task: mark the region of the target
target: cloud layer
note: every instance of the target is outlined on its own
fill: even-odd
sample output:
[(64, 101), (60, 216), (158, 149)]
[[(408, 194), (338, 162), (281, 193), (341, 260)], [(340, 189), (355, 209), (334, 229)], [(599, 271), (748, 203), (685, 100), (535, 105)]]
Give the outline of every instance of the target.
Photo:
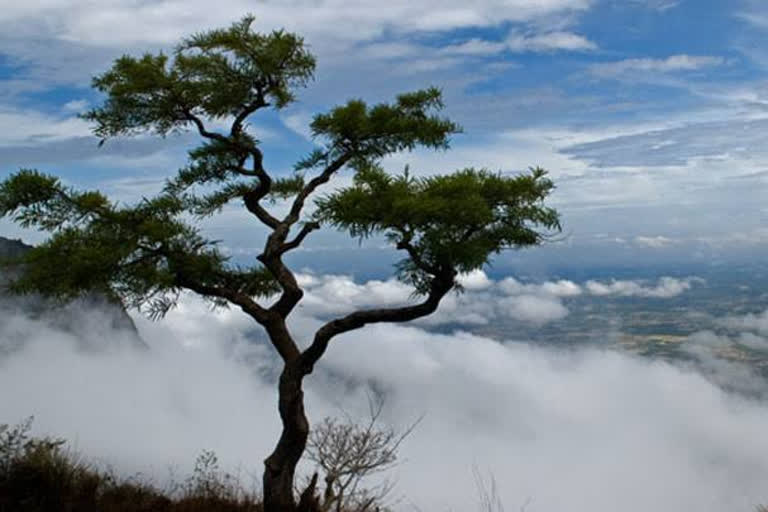
[[(354, 39), (375, 37), (387, 29), (406, 30), (447, 30), (477, 26), (492, 26), (511, 21), (526, 21), (559, 12), (586, 9), (592, 4), (592, 0), (484, 0), (470, 4), (453, 0), (441, 1), (410, 2), (399, 0), (388, 3), (385, 9), (374, 1), (326, 0), (315, 1), (299, 0), (282, 1), (268, 0), (259, 3), (256, 9), (252, 3), (239, 0), (224, 2), (213, 13), (208, 3), (197, 1), (180, 3), (174, 0), (164, 0), (147, 4), (126, 3), (115, 0), (101, 3), (96, 10), (88, 1), (80, 0), (64, 5), (54, 2), (19, 4), (5, 8), (0, 16), (0, 23), (22, 23), (27, 30), (53, 31), (63, 40), (96, 45), (122, 45), (149, 42), (169, 43), (190, 32), (215, 23), (227, 23), (252, 10), (258, 17), (258, 25), (270, 28), (281, 26), (306, 33)], [(337, 30), (341, 23), (346, 30)]]
[[(676, 297), (703, 280), (696, 278), (681, 279), (669, 277), (661, 277), (656, 284), (637, 280), (589, 281), (579, 284), (569, 280), (546, 281), (538, 283), (524, 283), (512, 277), (497, 281), (492, 280), (482, 271), (478, 271), (460, 277), (464, 293), (448, 295), (443, 301), (435, 314), (416, 323), (426, 325), (484, 325), (501, 318), (509, 318), (526, 323), (539, 325), (564, 319), (569, 312), (564, 300), (586, 294), (603, 297), (638, 297), (662, 299)], [(302, 305), (305, 313), (322, 317), (348, 313), (360, 307), (394, 306), (416, 300), (410, 287), (393, 279), (385, 281), (372, 280), (362, 284), (356, 283), (351, 276), (301, 274), (298, 281), (307, 291)]]
[[(363, 410), (368, 382), (387, 394), (386, 422), (404, 426), (423, 414), (425, 419), (402, 447), (402, 464), (397, 468), (398, 492), (406, 496), (398, 510), (474, 510), (477, 501), (471, 468), (493, 474), (508, 510), (529, 502), (527, 510), (572, 510), (576, 512), (658, 512), (746, 510), (766, 498), (763, 475), (768, 471), (768, 442), (762, 434), (768, 426), (768, 406), (729, 395), (693, 371), (617, 353), (592, 350), (554, 351), (511, 340), (504, 344), (464, 333), (434, 334), (417, 327), (380, 325), (346, 335), (334, 342), (322, 366), (307, 382), (308, 412), (315, 421), (344, 407), (354, 416)], [(270, 349), (258, 342), (249, 319), (230, 309), (211, 313), (203, 303), (189, 296), (163, 322), (154, 324), (138, 318), (139, 328), (153, 350), (139, 354), (116, 347), (98, 352), (80, 350), (78, 341), (45, 325), (18, 318), (0, 323), (0, 343), (22, 323), (26, 347), (0, 360), (0, 421), (13, 421), (35, 413), (37, 430), (67, 437), (82, 451), (127, 473), (141, 469), (162, 479), (169, 463), (186, 472), (199, 449), (215, 449), (226, 468), (237, 467), (258, 477), (262, 461), (277, 436), (274, 387), (275, 359)], [(303, 309), (291, 325), (299, 339), (306, 339), (321, 320)], [(571, 286), (561, 283), (556, 290), (573, 294)], [(99, 322), (98, 312), (88, 312), (88, 322)], [(318, 277), (317, 289), (328, 285), (329, 279)], [(90, 341), (103, 344), (104, 335)]]
[(662, 277), (655, 286), (646, 286), (637, 281), (617, 280), (606, 283), (595, 281), (589, 281), (585, 283), (585, 287), (591, 295), (602, 296), (610, 296), (658, 298), (669, 298), (677, 296), (691, 288), (692, 284), (700, 281), (700, 279), (692, 278), (682, 280), (669, 277)]

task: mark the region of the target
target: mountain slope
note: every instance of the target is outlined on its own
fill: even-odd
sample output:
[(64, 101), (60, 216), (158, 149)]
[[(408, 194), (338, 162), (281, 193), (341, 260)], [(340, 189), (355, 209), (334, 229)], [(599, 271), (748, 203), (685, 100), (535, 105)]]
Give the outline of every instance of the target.
[[(0, 319), (4, 318), (9, 319), (16, 316), (42, 322), (48, 326), (76, 336), (81, 339), (90, 339), (99, 338), (104, 347), (94, 347), (92, 341), (89, 348), (106, 348), (116, 345), (126, 345), (143, 348), (148, 348), (141, 338), (133, 321), (127, 313), (122, 303), (98, 293), (89, 294), (66, 305), (62, 305), (38, 295), (30, 295), (18, 296), (7, 293), (2, 286), (7, 279), (9, 270), (0, 267)], [(0, 260), (18, 258), (32, 248), (19, 240), (11, 240), (0, 236)]]

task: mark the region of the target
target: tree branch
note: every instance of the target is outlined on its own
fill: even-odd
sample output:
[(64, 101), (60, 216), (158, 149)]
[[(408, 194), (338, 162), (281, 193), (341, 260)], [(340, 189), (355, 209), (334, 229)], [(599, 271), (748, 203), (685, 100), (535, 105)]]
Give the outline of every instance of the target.
[[(283, 319), (287, 318), (303, 296), (303, 292), (299, 286), (293, 273), (282, 261), (279, 249), (269, 249), (270, 242), (268, 242), (268, 250), (257, 257), (273, 275), (283, 289), (283, 291), (278, 301), (269, 308), (269, 311), (277, 314)], [(282, 225), (269, 238), (271, 239), (277, 233), (279, 233)]]
[(225, 136), (219, 133), (208, 131), (205, 126), (204, 122), (187, 107), (182, 106), (182, 111), (186, 119), (194, 123), (200, 135), (205, 138), (225, 143), (230, 143), (230, 140)]
[(434, 275), (439, 273), (439, 269), (432, 265), (426, 263), (416, 249), (410, 242), (411, 241), (407, 238), (397, 243), (396, 248), (400, 250), (406, 250), (406, 251), (411, 259), (417, 267), (426, 272)]
[(268, 212), (259, 202), (270, 192), (272, 184), (272, 179), (263, 167), (263, 154), (259, 148), (253, 146), (250, 151), (253, 161), (252, 174), (258, 178), (259, 182), (259, 186), (250, 193), (243, 196), (244, 203), (249, 212), (256, 216), (260, 221), (274, 230), (278, 228), (280, 221)]
[(188, 289), (204, 296), (215, 297), (224, 299), (240, 307), (242, 311), (250, 316), (266, 329), (272, 344), (285, 363), (294, 361), (300, 356), (300, 352), (289, 333), (283, 319), (258, 304), (248, 295), (225, 288), (206, 285), (187, 279), (184, 275), (177, 274), (177, 282), (180, 287)]
[[(175, 281), (176, 285), (207, 297), (214, 297), (226, 300), (238, 306), (247, 314), (253, 318), (263, 326), (270, 321), (268, 310), (257, 303), (249, 296), (236, 290), (230, 288), (218, 286), (206, 285), (195, 280), (186, 275), (181, 269), (177, 267), (174, 273)], [(139, 247), (146, 255), (159, 256), (163, 258), (170, 263), (174, 260), (173, 253), (168, 250), (164, 247), (155, 248), (140, 245)], [(203, 247), (204, 243), (195, 244), (194, 249), (199, 249)], [(129, 263), (137, 263), (135, 260)]]
[(396, 308), (388, 308), (357, 311), (341, 318), (330, 321), (321, 327), (316, 333), (312, 343), (301, 355), (301, 362), (303, 369), (307, 374), (311, 373), (315, 364), (325, 352), (331, 339), (336, 336), (362, 327), (369, 324), (387, 322), (400, 323), (414, 320), (432, 314), (438, 307), (441, 300), (454, 286), (456, 273), (453, 268), (434, 277), (427, 298), (422, 302), (416, 305)]
[(288, 214), (283, 221), (289, 226), (293, 224), (299, 220), (301, 212), (305, 204), (306, 200), (316, 189), (330, 180), (332, 176), (344, 166), (351, 159), (351, 154), (347, 152), (337, 158), (324, 169), (322, 173), (311, 180), (296, 197)]
[(286, 242), (280, 247), (279, 252), (281, 255), (300, 246), (306, 237), (312, 232), (320, 228), (320, 224), (317, 222), (309, 222), (303, 225), (300, 231), (293, 240)]
[(243, 110), (237, 115), (233, 121), (230, 133), (231, 137), (236, 138), (242, 131), (244, 121), (258, 109), (268, 106), (269, 104), (265, 99), (263, 91), (259, 87), (256, 99), (243, 106)]
[(274, 230), (279, 226), (280, 221), (268, 212), (260, 203), (260, 199), (264, 197), (265, 194), (261, 194), (260, 187), (255, 190), (243, 196), (243, 200), (247, 210), (259, 219), (263, 223)]
[[(281, 261), (282, 254), (297, 247), (316, 227), (315, 223), (307, 223), (292, 241), (286, 242), (291, 226), (298, 221), (307, 198), (321, 185), (328, 182), (333, 175), (344, 166), (351, 156), (344, 153), (325, 168), (321, 174), (311, 180), (297, 195), (287, 216), (281, 222), (274, 219), (268, 219), (273, 230), (266, 243), (264, 252), (257, 257), (271, 272), (283, 289), (280, 299), (268, 310), (279, 315), (284, 319), (291, 313), (303, 296), (303, 292), (299, 286), (292, 271)], [(259, 189), (251, 202), (251, 207), (257, 208), (259, 196), (263, 191)]]
[(214, 297), (224, 299), (238, 306), (247, 314), (252, 317), (259, 323), (263, 325), (269, 322), (269, 317), (268, 310), (259, 305), (247, 295), (225, 288), (203, 284), (190, 279), (182, 274), (177, 272), (176, 281), (179, 286), (195, 292), (203, 296)]

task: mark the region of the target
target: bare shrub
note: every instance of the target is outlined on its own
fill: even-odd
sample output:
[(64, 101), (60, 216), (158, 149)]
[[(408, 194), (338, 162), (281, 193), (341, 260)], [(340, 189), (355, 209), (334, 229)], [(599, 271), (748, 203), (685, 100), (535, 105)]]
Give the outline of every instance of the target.
[[(374, 485), (364, 485), (364, 480), (372, 475), (384, 472), (394, 467), (398, 462), (397, 452), (402, 442), (415, 429), (420, 419), (402, 431), (393, 427), (379, 425), (384, 403), (383, 399), (370, 397), (369, 402), (369, 414), (365, 423), (357, 422), (347, 415), (342, 419), (327, 417), (312, 428), (308, 441), (306, 456), (324, 475), (325, 489), (317, 504), (322, 512), (372, 512), (386, 509), (385, 503), (395, 485), (391, 480), (385, 479)], [(317, 472), (312, 480), (316, 484)]]
[[(505, 508), (499, 495), (497, 482), (493, 474), (490, 471), (486, 479), (477, 466), (472, 466), (473, 474), (478, 495), (479, 512), (505, 512)], [(525, 512), (532, 501), (532, 497), (528, 497), (520, 507), (518, 512)], [(757, 512), (768, 512), (767, 510)]]

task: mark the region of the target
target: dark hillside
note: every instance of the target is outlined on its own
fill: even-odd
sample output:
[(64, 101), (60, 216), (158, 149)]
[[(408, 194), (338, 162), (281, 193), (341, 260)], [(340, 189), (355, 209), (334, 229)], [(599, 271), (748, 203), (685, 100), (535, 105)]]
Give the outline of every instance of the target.
[[(133, 321), (127, 313), (123, 304), (117, 300), (98, 293), (91, 294), (65, 305), (61, 305), (37, 295), (19, 296), (9, 295), (1, 286), (12, 269), (0, 267), (0, 318), (14, 314), (21, 314), (27, 317), (43, 321), (59, 329), (75, 334), (81, 334), (84, 329), (93, 327), (83, 320), (83, 315), (87, 316), (90, 312), (97, 311), (106, 318), (106, 322), (100, 322), (99, 329), (106, 337), (113, 338), (112, 332), (121, 332), (120, 340), (127, 340), (130, 345), (143, 348), (148, 348), (141, 338)], [(0, 236), (0, 262), (19, 258), (32, 247), (19, 240), (13, 240)], [(113, 339), (104, 339), (105, 346), (111, 343)]]

